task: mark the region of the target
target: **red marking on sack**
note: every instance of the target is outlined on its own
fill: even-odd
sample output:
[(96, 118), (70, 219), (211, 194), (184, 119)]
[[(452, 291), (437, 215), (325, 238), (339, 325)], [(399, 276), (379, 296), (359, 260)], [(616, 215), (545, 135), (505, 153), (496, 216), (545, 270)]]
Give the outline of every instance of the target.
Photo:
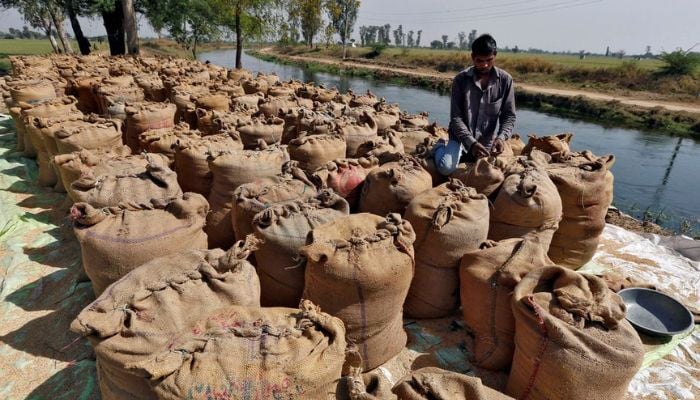
[(526, 400), (531, 392), (541, 365), (543, 355), (546, 350), (548, 343), (548, 332), (542, 316), (543, 315), (543, 311), (539, 305), (535, 301), (533, 295), (527, 295), (527, 302), (532, 306), (536, 316), (538, 325), (542, 334), (539, 350), (534, 360), (534, 368), (527, 387), (519, 399), (522, 400)]

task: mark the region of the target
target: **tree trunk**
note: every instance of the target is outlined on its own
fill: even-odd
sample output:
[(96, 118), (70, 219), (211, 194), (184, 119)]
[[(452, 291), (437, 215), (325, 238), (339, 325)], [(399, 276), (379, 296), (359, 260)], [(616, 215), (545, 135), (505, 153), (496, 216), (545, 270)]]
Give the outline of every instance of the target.
[(48, 7), (49, 13), (54, 25), (63, 49), (66, 54), (70, 54), (73, 53), (72, 47), (70, 41), (67, 37), (63, 25), (63, 15), (58, 12), (52, 7)]
[(90, 41), (84, 36), (82, 29), (76, 14), (75, 7), (72, 1), (68, 1), (66, 5), (66, 10), (69, 17), (70, 22), (81, 53), (83, 55), (89, 55), (91, 51)]
[(115, 6), (113, 10), (109, 12), (102, 12), (104, 24), (107, 34), (111, 55), (122, 55), (126, 53), (123, 24), (123, 10), (121, 0), (115, 0)]
[(122, 0), (123, 10), (123, 29), (126, 33), (128, 54), (138, 55), (140, 51), (139, 47), (138, 34), (135, 15), (133, 0)]
[(235, 14), (236, 36), (236, 52), (235, 69), (243, 69), (242, 62), (243, 40), (242, 34), (241, 19), (240, 17), (241, 11), (238, 7)]
[(50, 19), (44, 18), (42, 17), (40, 21), (47, 37), (48, 38), (53, 49), (54, 53), (62, 53), (53, 34), (52, 25)]

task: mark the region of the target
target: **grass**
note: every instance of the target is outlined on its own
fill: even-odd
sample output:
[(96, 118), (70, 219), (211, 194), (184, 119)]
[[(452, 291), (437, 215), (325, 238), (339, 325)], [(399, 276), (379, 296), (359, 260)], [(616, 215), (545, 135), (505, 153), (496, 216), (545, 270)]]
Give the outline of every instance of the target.
[[(685, 76), (665, 76), (661, 73), (664, 63), (656, 59), (645, 59), (637, 60), (632, 57), (619, 58), (615, 57), (591, 56), (582, 59), (577, 55), (540, 54), (499, 52), (496, 64), (511, 73), (518, 82), (567, 89), (580, 89), (625, 96), (632, 96), (648, 99), (700, 103), (700, 70)], [(451, 50), (440, 50), (424, 48), (385, 48), (378, 53), (372, 48), (350, 48), (347, 55), (354, 61), (369, 62), (390, 67), (431, 69), (440, 72), (457, 72), (472, 64), (469, 51)], [(340, 58), (342, 51), (339, 46), (321, 47), (313, 49), (300, 46), (286, 46), (277, 49), (280, 53), (294, 55), (304, 55), (331, 58)]]

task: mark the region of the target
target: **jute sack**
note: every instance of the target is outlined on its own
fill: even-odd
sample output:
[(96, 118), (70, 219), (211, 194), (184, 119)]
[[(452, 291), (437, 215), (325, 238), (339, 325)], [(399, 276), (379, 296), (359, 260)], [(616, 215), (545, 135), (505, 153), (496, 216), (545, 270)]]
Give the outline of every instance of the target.
[(436, 142), (434, 138), (428, 136), (423, 143), (417, 145), (413, 154), (423, 168), (431, 175), (433, 187), (437, 186), (448, 181), (449, 177), (443, 176), (439, 171), (435, 163), (435, 159), (433, 150)]
[(505, 178), (503, 171), (497, 167), (496, 158), (480, 158), (474, 163), (463, 164), (454, 172), (449, 177), (458, 179), (466, 185), (475, 188), (480, 193), (490, 196), (500, 188)]
[(233, 192), (233, 206), (230, 218), (236, 238), (243, 238), (255, 232), (252, 224), (255, 215), (269, 207), (289, 201), (308, 200), (317, 196), (317, 189), (309, 183), (296, 177), (286, 171), (276, 176), (260, 179), (240, 186)]
[(31, 147), (31, 142), (25, 132), (26, 130), (21, 118), (21, 108), (12, 106), (8, 107), (8, 111), (15, 125), (16, 141), (17, 139), (16, 150), (19, 152), (28, 157), (35, 157), (36, 153), (32, 145), (31, 149), (27, 149), (26, 141)]
[(549, 256), (558, 265), (573, 269), (578, 269), (592, 259), (598, 246), (600, 236), (605, 226), (605, 217), (608, 209), (613, 199), (613, 176), (609, 171), (615, 160), (613, 155), (598, 158), (594, 161), (575, 159), (569, 164), (552, 164), (548, 169), (548, 174), (556, 186), (561, 197), (563, 209), (563, 217), (550, 245)]
[(563, 133), (561, 134), (548, 136), (538, 137), (534, 135), (528, 135), (528, 143), (522, 150), (521, 154), (526, 155), (530, 153), (534, 148), (548, 154), (561, 153), (566, 153), (570, 152), (570, 147), (569, 145), (573, 137), (573, 133)]
[(482, 384), (481, 379), (476, 377), (466, 375), (433, 367), (419, 369), (400, 379), (392, 389), (397, 400), (430, 400), (434, 399), (467, 400), (508, 400), (512, 398)]
[(406, 207), (413, 198), (420, 193), (432, 188), (432, 178), (428, 172), (423, 169), (415, 158), (407, 157), (395, 162), (390, 162), (372, 170), (368, 175), (362, 189), (359, 208), (363, 212), (368, 212), (378, 215), (385, 215), (392, 212), (403, 213)]
[(212, 173), (212, 181), (211, 190), (208, 198), (211, 208), (211, 212), (207, 217), (206, 231), (209, 237), (209, 244), (210, 248), (220, 247), (226, 249), (230, 247), (235, 241), (233, 226), (231, 220), (231, 210), (235, 201), (234, 192), (241, 185), (282, 173), (282, 166), (287, 159), (286, 149), (278, 146), (267, 147), (263, 141), (259, 150), (238, 150), (224, 151), (212, 156), (209, 160), (209, 167)]
[(80, 110), (86, 113), (99, 113), (99, 104), (95, 92), (95, 87), (100, 83), (100, 78), (92, 76), (84, 76), (76, 79), (73, 83), (74, 89), (78, 99), (78, 106)]
[(474, 347), (471, 353), (471, 362), (479, 367), (491, 370), (507, 370), (510, 366), (513, 356), (515, 323), (510, 304), (513, 289), (528, 272), (552, 264), (539, 236), (531, 234), (523, 238), (507, 239), (499, 242), (487, 241), (482, 244), (479, 249), (465, 253), (461, 261), (459, 270), (460, 294), (464, 321), (474, 335)]
[(263, 240), (255, 254), (257, 269), (261, 284), (261, 305), (265, 307), (292, 307), (299, 304), (304, 288), (304, 266), (300, 261), (299, 250), (305, 243), (308, 233), (319, 226), (349, 214), (349, 206), (343, 198), (329, 190), (323, 190), (317, 197), (307, 200), (291, 201), (268, 207), (255, 216), (252, 223), (256, 236)]
[[(67, 154), (59, 155), (53, 158), (53, 163), (56, 167), (61, 177), (61, 181), (65, 186), (66, 191), (71, 199), (75, 198), (71, 188), (71, 184), (79, 179), (83, 174), (91, 174), (94, 176), (99, 176), (107, 174), (124, 174), (137, 173), (145, 171), (148, 161), (145, 155), (131, 155), (130, 149), (124, 145), (109, 149), (91, 150), (84, 150)], [(162, 161), (167, 161), (164, 157)]]
[(216, 154), (226, 151), (231, 151), (242, 150), (243, 146), (238, 135), (224, 134), (218, 134), (201, 137), (193, 137), (183, 141), (179, 140), (173, 145), (175, 150), (174, 163), (178, 181), (183, 191), (199, 193), (206, 197), (210, 195), (212, 178), (208, 160), (209, 154)]
[(254, 118), (252, 120), (249, 124), (241, 125), (236, 129), (239, 133), (245, 149), (255, 148), (258, 144), (259, 140), (263, 140), (269, 145), (277, 144), (281, 142), (284, 126), (284, 119), (274, 117), (266, 119)]
[(129, 104), (125, 109), (126, 117), (126, 143), (135, 154), (141, 151), (139, 137), (140, 134), (149, 130), (174, 127), (175, 121), (176, 108), (175, 104), (165, 103), (145, 103), (133, 105)]
[(509, 175), (505, 180), (495, 199), (490, 216), (489, 239), (499, 241), (504, 239), (521, 237), (528, 233), (535, 232), (540, 236), (542, 245), (547, 252), (553, 236), (562, 217), (562, 202), (556, 187), (545, 171), (540, 169), (528, 168), (523, 173)]
[[(21, 113), (25, 126), (25, 134), (28, 135), (37, 154), (38, 174), (38, 185), (45, 187), (55, 186), (58, 180), (55, 169), (50, 163), (49, 144), (45, 141), (40, 129), (39, 119), (43, 117), (51, 117), (55, 120), (64, 121), (76, 117), (82, 116), (82, 113), (77, 109), (74, 98), (64, 97), (30, 105), (22, 102), (22, 109)], [(51, 144), (55, 146), (55, 142)]]
[(139, 148), (144, 152), (162, 154), (168, 158), (169, 162), (169, 166), (173, 167), (175, 157), (176, 147), (191, 140), (196, 140), (200, 138), (200, 133), (195, 130), (191, 130), (189, 126), (185, 123), (181, 122), (173, 127), (148, 130), (140, 134), (138, 138), (139, 144)]
[(357, 95), (353, 94), (349, 102), (350, 107), (362, 107), (364, 106), (373, 107), (382, 101), (375, 95), (369, 90), (363, 95)]
[(301, 249), (301, 254), (307, 258), (303, 298), (311, 300), (332, 315), (336, 316), (345, 322), (347, 339), (358, 346), (363, 360), (362, 370), (366, 371), (377, 367), (396, 355), (405, 347), (407, 336), (403, 329), (402, 308), (413, 276), (414, 260), (412, 245), (416, 237), (409, 222), (402, 219), (399, 214), (391, 214), (385, 217), (362, 213), (339, 218), (311, 231), (307, 240), (307, 245)]
[[(109, 287), (106, 291), (80, 313), (70, 326), (73, 331), (88, 338), (93, 346), (97, 357), (97, 369), (101, 393), (104, 400), (120, 400), (125, 398), (149, 400), (160, 398), (153, 388), (161, 381), (160, 377), (151, 379), (156, 374), (155, 367), (167, 365), (160, 362), (162, 354), (176, 335), (193, 331), (198, 320), (216, 310), (234, 305), (249, 307), (259, 307), (259, 283), (253, 267), (245, 260), (252, 250), (251, 246), (241, 243), (229, 251), (192, 249), (158, 258), (140, 266)], [(178, 346), (171, 349), (178, 352), (187, 348)], [(191, 358), (191, 352), (181, 353)]]
[(510, 138), (505, 141), (506, 146), (507, 148), (504, 152), (503, 156), (519, 156), (524, 153), (525, 144), (522, 140), (519, 134), (515, 133), (517, 134), (512, 134)]
[(74, 196), (73, 201), (87, 203), (96, 208), (109, 207), (121, 205), (149, 203), (152, 199), (159, 200), (179, 197), (183, 193), (178, 183), (175, 172), (167, 167), (167, 158), (165, 162), (162, 157), (153, 157), (149, 155), (147, 159), (148, 163), (144, 169), (121, 172), (111, 170), (101, 175), (95, 175), (103, 171), (88, 170), (84, 171), (80, 178), (72, 183), (69, 193)]
[(342, 136), (335, 134), (333, 135), (304, 135), (289, 142), (288, 148), (290, 159), (299, 162), (299, 167), (309, 173), (311, 173), (325, 164), (334, 160), (344, 158), (346, 151), (346, 142)]
[(22, 80), (11, 83), (9, 92), (13, 102), (17, 105), (22, 102), (30, 104), (52, 99), (58, 96), (57, 95), (54, 87), (50, 80), (39, 79)]
[(373, 169), (379, 167), (379, 160), (373, 157), (368, 158), (350, 159), (343, 158), (332, 161), (318, 168), (311, 176), (311, 178), (316, 186), (323, 189), (332, 189), (337, 193), (348, 201), (351, 209), (355, 210), (359, 204), (362, 188), (368, 173)]
[(145, 101), (145, 97), (143, 89), (137, 87), (101, 86), (96, 91), (99, 107), (99, 113), (106, 117), (116, 119), (125, 123), (127, 118), (126, 109), (126, 104), (137, 104)]
[(213, 110), (218, 111), (225, 112), (229, 110), (231, 100), (227, 95), (218, 93), (217, 94), (213, 94), (193, 95), (192, 98), (196, 106), (203, 109), (208, 110)]
[(512, 307), (515, 318), (515, 351), (506, 393), (514, 397), (524, 399), (609, 399), (613, 400), (626, 398), (628, 385), (641, 366), (644, 354), (644, 347), (638, 335), (625, 317), (625, 304), (619, 296), (608, 289), (604, 281), (597, 277), (580, 274), (557, 266), (534, 270), (524, 277), (513, 292)]
[(66, 154), (85, 149), (90, 150), (112, 148), (122, 144), (121, 122), (117, 120), (107, 119), (99, 119), (88, 124), (72, 126), (69, 124), (62, 124), (59, 130), (55, 131), (54, 136), (57, 148), (59, 154)]
[(396, 131), (391, 130), (387, 131), (381, 136), (366, 141), (359, 146), (354, 156), (358, 158), (367, 157), (377, 157), (381, 163), (396, 161), (402, 157), (405, 153), (402, 140), (401, 142), (399, 135)]
[(375, 139), (379, 138), (377, 125), (372, 114), (366, 111), (359, 116), (356, 122), (341, 122), (338, 127), (338, 132), (342, 134), (346, 141), (347, 145), (346, 152), (346, 157), (351, 158), (356, 157), (357, 151), (361, 144), (369, 140)]
[(459, 264), (463, 255), (478, 248), (481, 243), (486, 240), (488, 229), (489, 204), (486, 197), (454, 179), (449, 182), (419, 194), (410, 202), (404, 214), (404, 218), (411, 223), (416, 235), (414, 246), (415, 256), (415, 274), (404, 307), (404, 315), (413, 318), (436, 318), (452, 315), (459, 307)]
[(252, 123), (252, 118), (248, 113), (243, 111), (227, 112), (212, 111), (199, 108), (196, 110), (197, 122), (197, 127), (201, 132), (203, 136), (218, 134), (220, 133), (236, 131), (238, 127)]
[(98, 297), (109, 285), (118, 280), (130, 271), (152, 259), (189, 249), (201, 249), (206, 247), (206, 236), (203, 231), (206, 214), (209, 208), (207, 202), (201, 195), (189, 193), (179, 198), (155, 201), (110, 208), (97, 209), (86, 203), (76, 203), (71, 210), (71, 216), (74, 222), (74, 231), (80, 243), (84, 270), (92, 281), (95, 293)]

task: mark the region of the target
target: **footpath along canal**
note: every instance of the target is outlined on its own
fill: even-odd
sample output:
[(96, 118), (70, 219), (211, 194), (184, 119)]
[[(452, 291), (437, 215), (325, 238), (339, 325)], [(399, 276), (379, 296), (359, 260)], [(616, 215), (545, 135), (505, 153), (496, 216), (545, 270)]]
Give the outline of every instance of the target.
[[(520, 108), (515, 130), (525, 139), (528, 134), (546, 135), (569, 131), (575, 134), (572, 144), (574, 150), (580, 151), (588, 149), (599, 155), (613, 153), (617, 160), (612, 170), (615, 176), (614, 205), (634, 217), (651, 219), (663, 226), (678, 232), (682, 230), (695, 235), (700, 235), (700, 181), (700, 141), (690, 138), (673, 137), (659, 132), (606, 127), (603, 120), (600, 124), (554, 116)], [(392, 103), (399, 103), (402, 109), (410, 113), (429, 112), (431, 120), (447, 127), (449, 116), (449, 96), (439, 92), (368, 79), (336, 75), (314, 71), (297, 66), (272, 63), (243, 54), (243, 66), (254, 72), (275, 73), (283, 80), (295, 79), (307, 82), (312, 81), (327, 87), (336, 87), (343, 92), (350, 89), (359, 94), (368, 90)], [(200, 54), (199, 59), (231, 68), (235, 59), (233, 49)]]

